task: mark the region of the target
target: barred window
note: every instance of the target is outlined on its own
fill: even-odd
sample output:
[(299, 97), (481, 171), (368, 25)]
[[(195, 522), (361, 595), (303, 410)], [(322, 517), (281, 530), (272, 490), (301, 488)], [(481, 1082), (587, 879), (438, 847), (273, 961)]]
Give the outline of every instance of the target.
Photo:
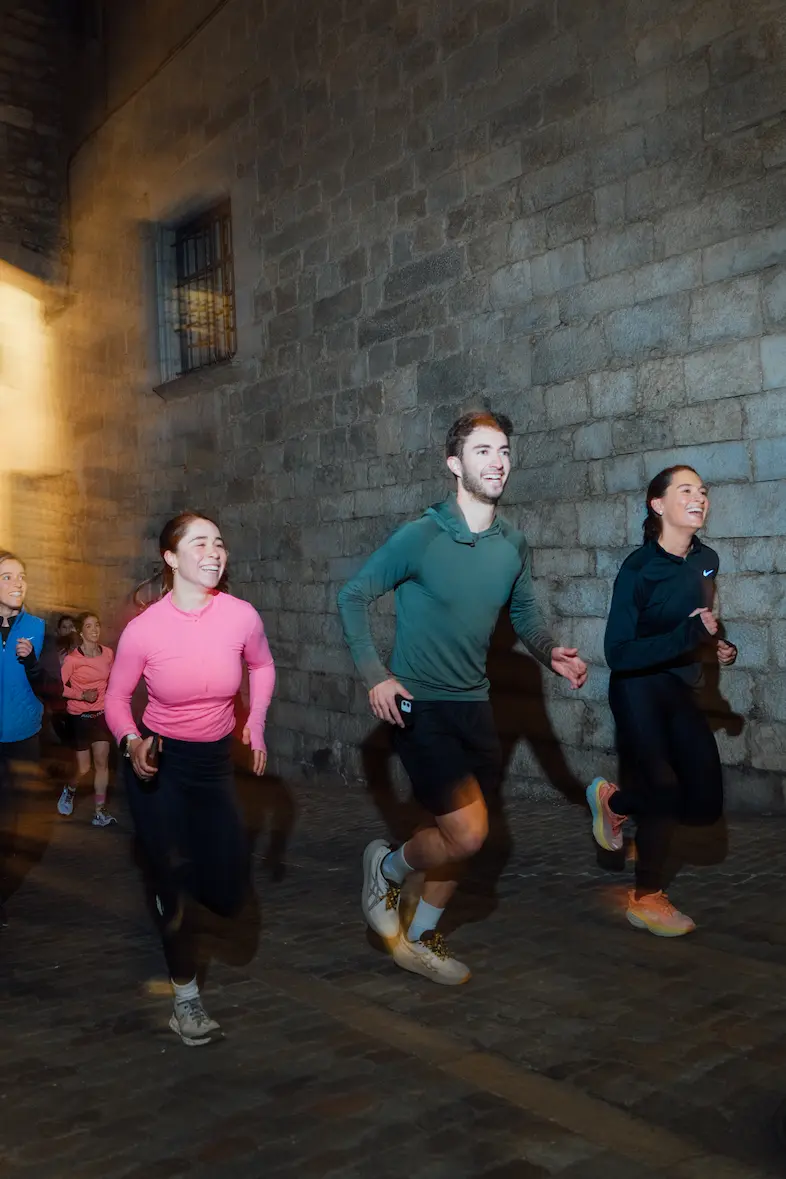
[(158, 235), (157, 270), (159, 297), (159, 345), (162, 382), (230, 359), (236, 352), (236, 321), (231, 216), (230, 204), (226, 202), (174, 227), (162, 227)]

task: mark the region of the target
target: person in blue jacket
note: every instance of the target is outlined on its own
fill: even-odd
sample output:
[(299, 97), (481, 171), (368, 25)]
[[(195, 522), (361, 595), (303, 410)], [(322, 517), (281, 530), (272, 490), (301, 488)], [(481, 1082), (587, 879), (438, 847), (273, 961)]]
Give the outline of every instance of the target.
[(9, 890), (9, 862), (13, 854), (15, 815), (14, 792), (20, 777), (39, 761), (39, 737), (42, 725), (43, 706), (36, 693), (45, 674), (39, 660), (44, 640), (45, 624), (43, 620), (27, 613), (24, 607), (27, 589), (25, 566), (15, 555), (7, 551), (0, 551), (0, 711), (0, 924), (5, 924), (3, 904)]
[(621, 787), (597, 777), (587, 790), (595, 839), (604, 850), (619, 850), (623, 844), (622, 826), (628, 815), (636, 820), (636, 885), (629, 895), (626, 917), (633, 926), (661, 936), (681, 936), (694, 930), (694, 922), (671, 904), (665, 892), (668, 856), (672, 831), (678, 821), (709, 826), (721, 816), (723, 800), (721, 764), (713, 732), (695, 697), (707, 657), (729, 666), (736, 660), (737, 648), (719, 635), (715, 586), (719, 565), (718, 554), (698, 538), (709, 508), (708, 489), (691, 467), (667, 467), (653, 478), (647, 492), (643, 542), (623, 563), (615, 583), (605, 636), (605, 656), (610, 669), (609, 702), (615, 720), (620, 761), (629, 778)]

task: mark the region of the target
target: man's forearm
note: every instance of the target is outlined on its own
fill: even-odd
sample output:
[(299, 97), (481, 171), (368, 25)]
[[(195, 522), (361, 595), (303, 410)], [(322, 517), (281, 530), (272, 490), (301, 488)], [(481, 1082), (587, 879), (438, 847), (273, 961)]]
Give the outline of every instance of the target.
[(536, 660), (544, 666), (551, 669), (552, 652), (559, 644), (549, 632), (538, 627), (534, 627), (525, 631), (516, 629), (517, 636)]
[(338, 607), (345, 638), (357, 670), (369, 690), (388, 677), (388, 670), (382, 663), (372, 638), (368, 610), (368, 603), (350, 581), (338, 594)]

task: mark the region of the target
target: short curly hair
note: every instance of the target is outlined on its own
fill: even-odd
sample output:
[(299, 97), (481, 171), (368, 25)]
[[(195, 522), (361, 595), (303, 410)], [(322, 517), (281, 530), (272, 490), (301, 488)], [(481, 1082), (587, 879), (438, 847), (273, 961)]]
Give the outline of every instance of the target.
[(499, 430), (509, 438), (513, 430), (512, 420), (504, 414), (494, 412), (490, 410), (479, 410), (466, 413), (456, 420), (450, 427), (447, 433), (445, 446), (446, 452), (446, 457), (456, 457), (461, 458), (466, 440), (476, 428), (487, 427)]

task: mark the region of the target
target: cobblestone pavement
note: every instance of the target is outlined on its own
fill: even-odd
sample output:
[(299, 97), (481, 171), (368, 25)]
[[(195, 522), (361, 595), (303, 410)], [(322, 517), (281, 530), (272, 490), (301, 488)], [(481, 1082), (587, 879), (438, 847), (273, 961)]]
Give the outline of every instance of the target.
[[(159, 954), (122, 804), (118, 828), (93, 830), (87, 798), (69, 821), (56, 816), (57, 787), (39, 784), (24, 824), (33, 858), (8, 908), (10, 925), (0, 932), (0, 1171), (3, 1179), (125, 1179), (310, 1177), (440, 1179), (529, 1179), (556, 1174), (564, 1179), (753, 1179), (786, 1174), (786, 1151), (775, 1130), (786, 1089), (786, 907), (782, 896), (785, 822), (773, 818), (730, 822), (727, 840), (716, 832), (684, 849), (689, 858), (670, 894), (700, 926), (695, 936), (668, 942), (630, 929), (623, 917), (624, 865), (599, 866), (581, 809), (511, 801), (507, 829), (498, 821), (489, 854), (479, 860), (453, 909), (451, 943), (475, 975), (465, 988), (442, 988), (399, 971), (365, 933), (359, 911), (360, 856), (366, 840), (387, 828), (366, 794), (321, 791), (317, 783), (293, 797), (280, 783), (242, 785), (256, 844), (256, 900), (234, 924), (205, 920), (206, 1004), (226, 1029), (226, 1041), (201, 1051), (186, 1049), (170, 1034)], [(394, 826), (406, 825), (406, 813), (388, 798)], [(279, 828), (293, 826), (283, 856)]]

